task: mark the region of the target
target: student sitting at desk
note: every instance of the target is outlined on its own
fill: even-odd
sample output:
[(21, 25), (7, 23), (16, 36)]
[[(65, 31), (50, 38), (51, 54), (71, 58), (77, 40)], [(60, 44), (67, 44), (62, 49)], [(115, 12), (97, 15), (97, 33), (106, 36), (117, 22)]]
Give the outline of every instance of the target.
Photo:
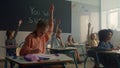
[[(103, 29), (105, 30), (100, 30), (99, 33), (99, 37), (100, 43), (99, 41), (98, 49), (101, 51), (107, 51), (116, 50), (119, 48), (116, 49), (114, 48), (112, 43), (110, 41), (112, 37), (113, 33), (112, 30), (108, 29)], [(100, 61), (104, 66), (106, 68), (117, 68), (116, 65), (117, 67), (117, 63), (116, 62), (118, 61), (114, 62), (116, 60), (109, 58), (111, 57), (104, 54), (102, 55), (103, 54), (98, 55), (101, 56), (100, 59), (102, 61)]]
[(67, 42), (66, 40), (66, 45), (80, 45), (76, 42), (75, 42), (73, 37), (71, 36), (73, 35), (68, 35)]
[(110, 41), (113, 35), (113, 34), (112, 30), (108, 29), (107, 31), (106, 29), (104, 30), (99, 31), (99, 39), (100, 41), (98, 47), (100, 50), (108, 51), (111, 50), (109, 51), (113, 50), (117, 50), (113, 47), (113, 45)]
[(89, 46), (93, 47), (97, 47), (99, 42), (98, 38), (96, 33), (92, 33), (90, 36)]
[(60, 24), (60, 20), (58, 18), (56, 21), (56, 27), (54, 35), (53, 33), (51, 44), (52, 42), (52, 48), (64, 48), (64, 46), (65, 48), (64, 43), (61, 36), (62, 31), (59, 27)]
[[(17, 34), (22, 23), (22, 20), (19, 20), (17, 29), (15, 31), (13, 30), (8, 30), (6, 33), (7, 39), (5, 41), (5, 45), (8, 46), (17, 46), (16, 39)], [(16, 48), (15, 47), (13, 48), (6, 48), (6, 56), (16, 56)], [(10, 63), (11, 68), (12, 66), (12, 64), (14, 63)], [(6, 62), (5, 62), (6, 64), (8, 63)]]
[(52, 48), (64, 48), (65, 46), (61, 36), (62, 30), (61, 29), (57, 29), (56, 35), (53, 37), (52, 44)]
[[(55, 32), (57, 32), (55, 37), (57, 37), (53, 39), (53, 45), (52, 43), (53, 47), (54, 48), (64, 48), (65, 47), (65, 43), (64, 45), (61, 35), (62, 31), (63, 30), (59, 29)], [(76, 48), (75, 52), (76, 58), (77, 56), (78, 63), (82, 63), (82, 60), (81, 62), (79, 54)]]
[[(17, 45), (16, 40), (17, 39), (15, 39), (19, 30), (20, 26), (22, 22), (22, 20), (19, 20), (17, 29), (15, 31), (13, 30), (8, 30), (6, 33), (7, 39), (5, 41), (5, 45), (8, 46), (13, 46)], [(9, 56), (16, 56), (16, 48), (10, 48), (12, 49), (6, 48), (6, 55)]]
[(28, 54), (45, 54), (46, 52), (46, 44), (49, 39), (50, 39), (53, 32), (54, 23), (53, 22), (53, 17), (54, 7), (52, 4), (50, 7), (50, 16), (49, 23), (48, 23), (44, 20), (39, 20), (36, 26), (36, 29), (30, 34), (26, 37), (25, 42), (22, 48), (21, 47), (20, 55), (23, 56), (27, 55)]

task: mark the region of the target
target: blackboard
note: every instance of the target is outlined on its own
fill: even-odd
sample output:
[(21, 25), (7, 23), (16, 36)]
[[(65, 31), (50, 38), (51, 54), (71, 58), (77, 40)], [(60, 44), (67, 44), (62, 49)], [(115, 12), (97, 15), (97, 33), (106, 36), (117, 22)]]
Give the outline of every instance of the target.
[(44, 19), (48, 20), (49, 18), (49, 8), (50, 4), (54, 4), (55, 8), (54, 13), (54, 19), (57, 20), (55, 19), (59, 19), (61, 20), (61, 24), (60, 27), (64, 33), (70, 33), (71, 31), (71, 2), (63, 0), (0, 0), (0, 30), (2, 30), (15, 29), (17, 25), (19, 19), (22, 19), (23, 21), (23, 23), (20, 28), (20, 31), (30, 31), (34, 30), (36, 23), (37, 20), (40, 19)]

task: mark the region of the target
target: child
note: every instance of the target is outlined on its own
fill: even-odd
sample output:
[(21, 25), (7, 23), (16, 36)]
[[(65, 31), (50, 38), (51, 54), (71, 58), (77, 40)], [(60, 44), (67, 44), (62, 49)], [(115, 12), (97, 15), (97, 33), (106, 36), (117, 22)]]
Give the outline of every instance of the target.
[(65, 46), (61, 36), (62, 30), (61, 29), (57, 29), (56, 33), (52, 41), (52, 48), (64, 48)]
[(71, 36), (73, 35), (68, 35), (67, 42), (66, 40), (66, 45), (74, 45), (79, 44), (75, 42), (73, 37)]
[[(16, 41), (15, 37), (16, 38), (18, 31), (22, 22), (22, 20), (19, 20), (18, 26), (16, 30), (15, 31), (13, 30), (10, 31), (10, 30), (6, 32), (7, 40), (6, 38), (5, 44), (6, 46), (10, 46), (15, 45), (13, 46), (17, 45)], [(16, 48), (9, 48), (11, 49), (7, 48), (6, 51), (6, 55), (9, 56), (16, 56)]]
[[(10, 30), (6, 32), (7, 39), (5, 41), (5, 45), (8, 46), (16, 46), (17, 45), (16, 40), (17, 39), (15, 39), (19, 30), (21, 23), (22, 25), (22, 20), (19, 20), (18, 26), (16, 30), (15, 31), (13, 30), (10, 31)], [(6, 56), (16, 56), (16, 48), (6, 48)], [(12, 68), (12, 65), (14, 65), (11, 61), (10, 64), (11, 68)], [(6, 66), (7, 65), (7, 61), (5, 61)]]
[(54, 6), (52, 4), (50, 7), (50, 16), (49, 23), (48, 23), (44, 20), (39, 20), (36, 26), (36, 29), (30, 34), (26, 37), (25, 42), (22, 48), (21, 47), (20, 55), (23, 56), (24, 56), (28, 54), (45, 54), (46, 52), (46, 44), (49, 39), (50, 39), (53, 32), (53, 26), (54, 28), (53, 19)]
[(100, 41), (98, 47), (100, 50), (108, 51), (109, 50), (113, 50), (114, 48), (111, 42), (110, 41), (112, 37), (113, 33), (110, 29), (108, 30), (103, 30), (99, 31), (99, 39)]
[(61, 34), (62, 30), (59, 28), (60, 22), (60, 20), (58, 18), (56, 21), (56, 25), (55, 34), (54, 32), (51, 40), (52, 49), (53, 48), (61, 48), (65, 47), (62, 39)]
[(97, 47), (99, 42), (98, 37), (97, 39), (97, 34), (96, 33), (92, 33), (90, 36), (89, 46), (93, 47)]
[[(63, 41), (61, 36), (62, 30), (60, 29), (58, 29), (56, 33), (56, 35), (53, 40), (53, 45), (52, 43), (53, 47), (54, 48), (64, 48), (65, 46), (64, 42)], [(75, 52), (76, 58), (77, 56), (78, 63), (82, 63), (82, 60), (81, 62), (79, 54), (76, 48)]]
[[(116, 50), (119, 48), (116, 49), (114, 48), (112, 43), (110, 41), (113, 35), (113, 34), (112, 30), (108, 29), (109, 30), (106, 29), (104, 30), (100, 30), (99, 33), (99, 37), (100, 43), (99, 41), (98, 49), (101, 51), (107, 51)], [(117, 68), (117, 63), (116, 62), (118, 61), (114, 62), (116, 60), (114, 58), (109, 56), (109, 55), (104, 54), (100, 54), (99, 57), (100, 61), (104, 66), (106, 68)]]

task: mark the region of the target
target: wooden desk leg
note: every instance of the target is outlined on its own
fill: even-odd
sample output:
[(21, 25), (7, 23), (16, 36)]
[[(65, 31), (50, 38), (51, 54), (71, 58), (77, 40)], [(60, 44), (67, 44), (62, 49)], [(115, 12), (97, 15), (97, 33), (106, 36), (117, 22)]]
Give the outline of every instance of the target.
[(75, 51), (71, 52), (71, 53), (73, 57), (76, 68), (78, 68), (77, 60), (75, 55)]
[(66, 68), (66, 64), (64, 62), (63, 67), (64, 68)]
[(10, 68), (14, 68), (14, 63), (12, 62), (10, 62)]
[(84, 68), (86, 68), (86, 64), (88, 57), (87, 55), (86, 58), (84, 60)]
[(7, 59), (5, 58), (4, 68), (8, 68), (7, 65), (8, 67), (7, 63)]

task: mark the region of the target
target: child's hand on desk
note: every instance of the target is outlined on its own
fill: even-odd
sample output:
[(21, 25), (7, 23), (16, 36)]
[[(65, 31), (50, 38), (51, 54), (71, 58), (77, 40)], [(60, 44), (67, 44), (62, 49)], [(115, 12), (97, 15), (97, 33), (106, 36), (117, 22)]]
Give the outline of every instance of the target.
[(120, 46), (117, 46), (118, 49), (120, 49)]
[(118, 45), (117, 47), (113, 48), (113, 50), (119, 50), (120, 48)]

